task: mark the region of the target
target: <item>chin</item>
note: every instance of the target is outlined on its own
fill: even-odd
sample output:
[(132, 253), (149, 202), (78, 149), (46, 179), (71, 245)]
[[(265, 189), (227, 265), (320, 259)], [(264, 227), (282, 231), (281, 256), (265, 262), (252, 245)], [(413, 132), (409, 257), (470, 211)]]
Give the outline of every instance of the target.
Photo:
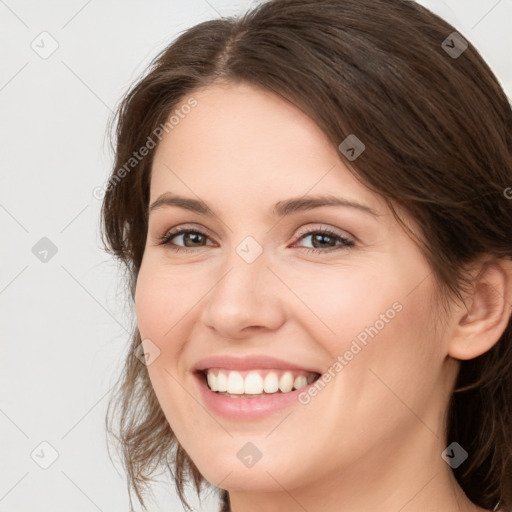
[(257, 471), (255, 468), (249, 469), (232, 468), (226, 467), (221, 470), (217, 467), (210, 467), (207, 471), (201, 474), (210, 482), (218, 487), (231, 491), (258, 492), (275, 492), (282, 491), (283, 487), (289, 489), (298, 486), (284, 477), (284, 475), (270, 469), (261, 468)]
[(232, 455), (232, 450), (226, 450), (224, 454), (212, 454), (206, 460), (204, 450), (199, 460), (192, 460), (204, 478), (214, 485), (230, 491), (274, 492), (283, 490), (283, 488), (292, 489), (306, 484), (306, 475), (297, 474), (296, 470), (301, 468), (302, 463), (298, 460), (286, 460), (277, 458), (274, 451), (268, 451), (271, 455), (266, 461), (264, 455), (250, 467), (246, 467), (238, 457)]

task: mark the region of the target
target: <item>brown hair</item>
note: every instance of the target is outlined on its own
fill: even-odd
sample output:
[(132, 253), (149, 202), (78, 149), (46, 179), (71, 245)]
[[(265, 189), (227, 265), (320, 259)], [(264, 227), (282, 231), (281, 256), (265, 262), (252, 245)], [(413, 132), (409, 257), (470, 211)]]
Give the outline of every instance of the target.
[[(102, 224), (104, 247), (125, 265), (132, 300), (144, 250), (153, 148), (123, 179), (113, 182), (114, 175), (168, 118), (172, 110), (196, 90), (217, 81), (247, 83), (270, 90), (293, 103), (314, 120), (336, 147), (350, 134), (355, 134), (365, 145), (365, 150), (354, 162), (340, 156), (360, 182), (384, 198), (399, 222), (395, 207), (403, 208), (421, 229), (420, 246), (445, 297), (461, 297), (465, 286), (470, 284), (466, 269), (481, 256), (512, 257), (512, 202), (503, 192), (512, 185), (512, 107), (493, 73), (471, 43), (459, 57), (448, 52), (455, 42), (443, 43), (456, 29), (424, 8), (408, 0), (272, 0), (239, 17), (207, 21), (185, 31), (153, 61), (145, 76), (127, 93), (118, 107), (114, 170), (103, 201)], [(469, 453), (469, 460), (453, 472), (468, 497), (479, 506), (492, 509), (500, 499), (504, 510), (512, 506), (512, 326), (511, 320), (498, 342), (488, 352), (472, 360), (463, 361), (447, 415), (447, 440), (456, 441)], [(107, 429), (119, 442), (130, 485), (145, 508), (142, 492), (154, 470), (163, 465), (170, 471), (185, 506), (184, 485), (191, 478), (198, 493), (206, 483), (173, 434), (151, 387), (146, 367), (132, 355), (142, 341), (135, 328), (118, 386), (107, 413)]]

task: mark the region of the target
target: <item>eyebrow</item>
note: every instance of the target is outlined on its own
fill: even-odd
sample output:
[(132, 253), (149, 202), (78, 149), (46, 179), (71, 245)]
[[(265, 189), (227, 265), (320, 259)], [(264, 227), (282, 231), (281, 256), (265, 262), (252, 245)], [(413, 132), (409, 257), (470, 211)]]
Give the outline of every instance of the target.
[[(317, 196), (305, 196), (279, 201), (275, 204), (271, 212), (274, 216), (283, 217), (301, 211), (306, 211), (325, 206), (340, 206), (353, 208), (376, 217), (380, 216), (376, 211), (369, 207), (354, 201), (329, 195), (321, 195)], [(214, 212), (208, 207), (206, 203), (200, 200), (175, 195), (168, 192), (159, 196), (149, 207), (148, 213), (163, 207), (176, 206), (191, 211), (211, 217), (215, 216)]]

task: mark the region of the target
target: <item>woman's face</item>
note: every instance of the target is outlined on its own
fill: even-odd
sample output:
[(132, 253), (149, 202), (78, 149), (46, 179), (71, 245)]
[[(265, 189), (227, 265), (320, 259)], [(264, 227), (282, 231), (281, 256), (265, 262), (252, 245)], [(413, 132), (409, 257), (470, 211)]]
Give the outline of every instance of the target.
[[(198, 103), (161, 139), (152, 168), (148, 237), (136, 288), (136, 312), (145, 350), (153, 355), (147, 369), (158, 400), (176, 437), (207, 480), (228, 490), (288, 490), (335, 478), (347, 482), (369, 477), (391, 462), (404, 463), (404, 476), (423, 467), (441, 464), (443, 414), (450, 395), (456, 368), (448, 364), (445, 332), (434, 334), (435, 302), (432, 269), (386, 207), (382, 199), (357, 181), (343, 163), (338, 152), (310, 118), (280, 97), (247, 85), (212, 86), (192, 95)], [(319, 206), (322, 201), (306, 199), (328, 197), (341, 203)], [(209, 372), (211, 385), (228, 391), (211, 391), (204, 376)], [(186, 199), (180, 205), (169, 200), (179, 196)], [(197, 201), (209, 207), (197, 212)], [(188, 232), (165, 237), (182, 229)]]

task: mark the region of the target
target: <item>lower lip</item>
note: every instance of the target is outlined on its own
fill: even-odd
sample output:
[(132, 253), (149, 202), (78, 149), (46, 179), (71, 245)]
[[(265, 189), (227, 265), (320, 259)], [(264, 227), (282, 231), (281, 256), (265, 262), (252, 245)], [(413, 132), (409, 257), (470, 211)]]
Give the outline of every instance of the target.
[(298, 399), (300, 393), (307, 391), (309, 387), (314, 385), (314, 382), (300, 389), (285, 393), (280, 393), (270, 394), (255, 398), (233, 398), (211, 391), (207, 385), (203, 374), (195, 374), (194, 376), (198, 384), (200, 392), (204, 402), (210, 411), (225, 418), (243, 420), (243, 419), (252, 420), (264, 417), (278, 411), (294, 405), (301, 405)]

